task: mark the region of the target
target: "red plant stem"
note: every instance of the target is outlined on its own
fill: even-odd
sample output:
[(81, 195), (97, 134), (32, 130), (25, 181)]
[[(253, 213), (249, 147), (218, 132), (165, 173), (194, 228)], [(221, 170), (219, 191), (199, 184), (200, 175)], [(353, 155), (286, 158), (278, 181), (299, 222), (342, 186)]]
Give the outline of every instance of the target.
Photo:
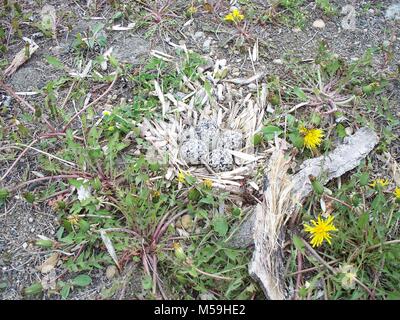
[(165, 231), (172, 222), (179, 217), (187, 212), (187, 210), (184, 210), (174, 215), (173, 217), (168, 220), (154, 237), (152, 243), (157, 243), (159, 238), (160, 238)]
[(35, 139), (21, 152), (17, 158), (13, 163), (8, 169), (4, 175), (0, 178), (0, 181), (4, 180), (14, 167), (19, 161), (26, 153), (32, 145), (36, 143), (39, 140)]
[(352, 210), (354, 210), (354, 208), (349, 204), (343, 201), (331, 196), (325, 194), (324, 197), (328, 198), (329, 199), (337, 202), (347, 207)]
[(84, 176), (81, 174), (73, 174), (69, 175), (60, 175), (45, 177), (37, 178), (32, 180), (26, 181), (8, 190), (11, 192), (14, 192), (30, 184), (42, 181), (52, 180), (55, 179), (55, 180), (62, 179), (69, 179), (78, 178)]
[(303, 259), (302, 255), (300, 251), (298, 251), (297, 254), (297, 273), (298, 271), (296, 282), (295, 299), (296, 301), (299, 297), (298, 292), (302, 282), (302, 277), (303, 273), (300, 271), (302, 271)]
[[(66, 136), (66, 133), (62, 132), (50, 132), (52, 133), (47, 133), (40, 136), (39, 139), (43, 139), (56, 138), (60, 136)], [(84, 138), (77, 136), (74, 135), (73, 138), (80, 141), (84, 141)]]
[[(35, 114), (36, 110), (34, 107), (25, 100), (15, 93), (13, 89), (2, 81), (0, 79), (0, 87), (5, 91), (11, 96), (15, 99), (22, 105), (26, 106), (28, 108)], [(48, 119), (43, 118), (43, 120), (47, 125), (50, 129), (51, 131), (55, 131), (54, 127), (46, 120)]]
[(170, 213), (170, 211), (168, 211), (162, 218), (158, 224), (155, 231), (154, 231), (151, 241), (151, 243), (155, 242), (155, 239), (158, 238), (158, 235), (161, 228), (164, 222), (169, 215)]
[(157, 293), (157, 258), (157, 257), (154, 253), (150, 258), (151, 264), (152, 262), (153, 276), (153, 285), (152, 292), (155, 297)]

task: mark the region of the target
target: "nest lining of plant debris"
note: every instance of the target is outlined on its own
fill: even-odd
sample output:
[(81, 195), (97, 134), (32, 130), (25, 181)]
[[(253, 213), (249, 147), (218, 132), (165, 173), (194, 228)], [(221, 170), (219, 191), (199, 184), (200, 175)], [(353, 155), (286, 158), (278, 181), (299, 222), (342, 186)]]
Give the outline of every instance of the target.
[[(251, 180), (255, 176), (257, 166), (262, 163), (264, 166), (267, 151), (254, 148), (253, 141), (253, 136), (262, 129), (262, 123), (267, 102), (266, 85), (261, 95), (251, 91), (249, 87), (241, 85), (258, 80), (260, 74), (252, 75), (250, 79), (240, 79), (226, 80), (222, 78), (228, 74), (228, 67), (225, 60), (218, 60), (207, 70), (199, 70), (199, 78), (195, 81), (184, 78), (184, 85), (190, 93), (184, 95), (180, 92), (163, 93), (158, 82), (154, 80), (155, 94), (159, 99), (162, 107), (163, 119), (158, 121), (145, 119), (140, 124), (142, 135), (154, 148), (158, 154), (157, 161), (163, 161), (162, 157), (168, 155), (169, 169), (165, 178), (170, 180), (177, 176), (180, 171), (199, 179), (208, 179), (212, 181), (214, 186), (225, 190), (233, 194), (240, 193), (240, 189), (244, 180), (248, 180), (251, 187), (257, 190), (259, 184)], [(158, 51), (152, 51), (152, 55), (170, 62), (177, 61), (174, 57)], [(179, 47), (188, 55), (188, 50), (183, 46)], [(177, 72), (180, 72), (179, 63), (176, 63)]]

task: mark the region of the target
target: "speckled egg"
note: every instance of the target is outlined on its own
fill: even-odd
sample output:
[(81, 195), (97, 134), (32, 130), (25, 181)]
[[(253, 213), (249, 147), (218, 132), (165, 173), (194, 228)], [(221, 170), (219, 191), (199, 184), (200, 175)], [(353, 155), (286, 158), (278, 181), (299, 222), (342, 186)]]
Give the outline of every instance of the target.
[(226, 171), (232, 170), (233, 166), (233, 157), (226, 149), (218, 148), (212, 151), (209, 156), (209, 164), (213, 170), (217, 172)]
[(208, 149), (206, 145), (203, 141), (196, 139), (190, 139), (183, 143), (181, 147), (180, 152), (182, 158), (186, 163), (190, 165), (194, 165), (201, 164), (201, 159), (202, 159), (206, 161), (208, 152)]
[(218, 148), (222, 148), (232, 150), (239, 150), (242, 148), (243, 142), (243, 135), (241, 132), (230, 130), (225, 130), (220, 133), (219, 138), (217, 145)]
[(194, 128), (190, 127), (192, 128), (185, 129), (180, 135), (179, 138), (180, 143), (183, 143), (191, 139), (198, 139), (198, 136)]
[(200, 140), (202, 140), (207, 146), (209, 150), (211, 150), (215, 148), (217, 144), (218, 139), (219, 131), (217, 124), (214, 120), (201, 120), (195, 128), (195, 132), (196, 132)]

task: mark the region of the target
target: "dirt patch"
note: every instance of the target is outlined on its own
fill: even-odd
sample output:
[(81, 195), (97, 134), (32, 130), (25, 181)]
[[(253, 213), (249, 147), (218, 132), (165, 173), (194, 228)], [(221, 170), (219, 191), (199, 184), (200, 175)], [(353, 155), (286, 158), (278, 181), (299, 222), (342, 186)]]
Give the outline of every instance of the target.
[(134, 64), (138, 64), (141, 58), (149, 54), (150, 50), (150, 44), (144, 39), (142, 37), (131, 34), (124, 32), (113, 32), (109, 37), (111, 41), (110, 42), (109, 47), (112, 47), (113, 49), (112, 53), (118, 61), (125, 63)]
[(39, 238), (36, 236), (41, 235), (53, 238), (58, 227), (57, 222), (57, 218), (53, 212), (51, 212), (47, 206), (35, 206), (27, 203), (23, 200), (14, 200), (10, 206), (4, 206), (0, 219), (0, 226), (1, 230), (0, 239), (0, 253), (1, 281), (6, 283), (7, 286), (1, 294), (4, 299), (18, 299), (22, 298), (21, 292), (26, 285), (38, 281), (41, 277), (38, 268), (46, 257), (46, 253), (41, 252), (32, 244)]
[(59, 73), (53, 68), (39, 57), (36, 57), (29, 62), (24, 66), (17, 70), (10, 78), (9, 83), (13, 87), (15, 91), (36, 91), (41, 89), (45, 86), (47, 82), (58, 78)]

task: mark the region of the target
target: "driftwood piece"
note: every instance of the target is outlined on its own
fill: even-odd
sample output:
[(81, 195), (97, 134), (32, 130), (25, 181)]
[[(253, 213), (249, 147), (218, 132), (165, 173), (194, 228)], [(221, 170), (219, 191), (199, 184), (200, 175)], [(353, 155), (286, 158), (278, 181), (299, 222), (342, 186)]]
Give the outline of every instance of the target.
[(284, 289), (282, 285), (283, 281), (282, 277), (284, 273), (283, 254), (284, 231), (283, 227), (290, 216), (288, 213), (292, 212), (296, 202), (292, 193), (293, 181), (286, 172), (289, 166), (289, 160), (285, 160), (284, 153), (277, 143), (275, 150), (270, 159), (266, 174), (269, 181), (269, 186), (264, 191), (262, 204), (257, 205), (255, 211), (254, 242), (255, 246), (253, 256), (249, 266), (249, 273), (261, 286), (267, 298), (273, 300), (283, 300), (285, 297)]
[[(355, 132), (353, 135), (345, 138), (343, 143), (330, 153), (326, 155), (304, 161), (300, 168), (300, 171), (293, 176), (293, 194), (297, 194), (299, 201), (302, 201), (312, 190), (312, 186), (308, 176), (311, 175), (318, 177), (322, 184), (325, 184), (332, 180), (357, 167), (360, 163), (373, 149), (379, 140), (377, 134), (370, 128), (363, 127)], [(227, 244), (234, 248), (245, 248), (254, 244), (253, 234), (254, 232), (254, 224), (257, 219), (254, 212), (242, 224)]]
[(294, 175), (294, 190), (298, 195), (300, 199), (304, 199), (312, 190), (311, 182), (308, 178), (309, 174), (319, 178), (322, 184), (324, 185), (333, 179), (341, 176), (345, 173), (357, 167), (360, 163), (373, 149), (379, 140), (378, 136), (372, 129), (364, 127), (360, 129), (353, 135), (344, 139), (343, 144), (339, 145), (336, 149), (327, 155), (311, 159), (304, 161), (298, 173)]
[(353, 135), (346, 138), (342, 144), (329, 154), (308, 160), (303, 163), (299, 172), (292, 177), (287, 176), (287, 164), (284, 160), (283, 152), (277, 146), (270, 160), (266, 175), (270, 183), (264, 193), (263, 203), (256, 206), (252, 215), (239, 229), (229, 245), (236, 247), (246, 247), (252, 244), (255, 245), (253, 256), (249, 266), (249, 274), (260, 283), (267, 299), (280, 300), (287, 298), (283, 283), (283, 253), (281, 249), (284, 241), (284, 226), (295, 209), (297, 203), (301, 202), (312, 191), (312, 187), (309, 175), (316, 176), (324, 184), (335, 178), (340, 176), (358, 166), (362, 160), (371, 152), (379, 140), (377, 134), (369, 128), (362, 128)]

